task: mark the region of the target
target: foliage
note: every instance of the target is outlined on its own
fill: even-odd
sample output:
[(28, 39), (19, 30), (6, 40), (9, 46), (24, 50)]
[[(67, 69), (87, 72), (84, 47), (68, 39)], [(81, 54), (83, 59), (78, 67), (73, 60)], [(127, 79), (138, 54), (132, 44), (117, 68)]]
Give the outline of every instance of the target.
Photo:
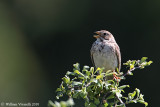
[[(130, 93), (129, 92), (127, 97), (122, 94), (125, 92), (124, 89), (130, 86), (128, 85), (124, 85), (120, 86), (119, 83), (123, 78), (124, 80), (126, 75), (133, 75), (133, 71), (136, 69), (142, 69), (147, 66), (148, 66), (153, 62), (151, 61), (146, 61), (148, 57), (144, 57), (140, 59), (142, 60), (130, 60), (123, 64), (129, 69), (126, 73), (120, 72), (115, 72), (108, 70), (110, 71), (103, 72), (103, 68), (98, 68), (94, 71), (94, 67), (84, 66), (81, 72), (80, 71), (80, 66), (78, 63), (74, 64), (73, 72), (68, 71), (65, 76), (65, 77), (62, 78), (62, 82), (59, 88), (58, 87), (56, 91), (57, 93), (57, 99), (66, 95), (70, 97), (68, 98), (72, 98), (76, 99), (80, 98), (84, 99), (85, 103), (84, 106), (87, 107), (124, 107), (127, 105), (125, 104), (134, 103), (141, 103), (145, 105), (146, 106), (148, 106), (148, 103), (144, 101), (143, 95), (141, 94), (139, 89), (136, 88), (134, 92)], [(67, 104), (64, 106), (57, 105), (53, 103), (53, 107), (63, 107), (72, 106)]]
[(48, 105), (50, 107), (64, 107), (73, 106), (74, 104), (74, 102), (72, 98), (70, 98), (66, 101), (57, 102), (56, 100), (54, 104), (50, 99)]

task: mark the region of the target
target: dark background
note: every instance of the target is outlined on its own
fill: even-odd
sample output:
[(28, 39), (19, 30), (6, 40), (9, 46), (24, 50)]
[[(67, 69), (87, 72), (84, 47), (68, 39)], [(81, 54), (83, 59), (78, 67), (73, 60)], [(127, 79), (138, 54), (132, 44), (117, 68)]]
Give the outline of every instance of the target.
[[(15, 103), (22, 102), (31, 102), (40, 103), (40, 107), (46, 107), (49, 99), (54, 101), (56, 96), (55, 91), (60, 84), (62, 78), (68, 70), (72, 71), (72, 64), (79, 62), (81, 66), (86, 65), (92, 66), (90, 58), (90, 49), (92, 44), (95, 40), (93, 37), (93, 32), (103, 29), (109, 30), (114, 36), (121, 49), (122, 58), (122, 62), (125, 62), (130, 59), (139, 59), (144, 56), (149, 57), (149, 60), (153, 60), (154, 63), (149, 67), (142, 70), (135, 70), (134, 76), (128, 77), (124, 84), (130, 84), (131, 87), (129, 91), (132, 92), (135, 88), (139, 88), (144, 95), (145, 100), (149, 103), (149, 107), (156, 107), (159, 103), (159, 83), (160, 79), (159, 76), (160, 72), (159, 72), (160, 36), (160, 0), (91, 0), (10, 0), (1, 0), (0, 3), (0, 102), (11, 102)], [(126, 107), (145, 107), (141, 104), (131, 104)], [(82, 107), (83, 105), (78, 106)]]

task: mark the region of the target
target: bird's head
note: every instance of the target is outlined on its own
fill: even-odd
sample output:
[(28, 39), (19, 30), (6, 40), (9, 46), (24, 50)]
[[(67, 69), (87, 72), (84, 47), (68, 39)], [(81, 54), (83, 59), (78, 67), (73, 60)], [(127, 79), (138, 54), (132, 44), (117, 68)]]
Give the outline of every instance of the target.
[(93, 36), (98, 39), (99, 38), (102, 40), (115, 41), (113, 36), (109, 31), (103, 30), (99, 30), (101, 31), (96, 31), (95, 34), (97, 34)]

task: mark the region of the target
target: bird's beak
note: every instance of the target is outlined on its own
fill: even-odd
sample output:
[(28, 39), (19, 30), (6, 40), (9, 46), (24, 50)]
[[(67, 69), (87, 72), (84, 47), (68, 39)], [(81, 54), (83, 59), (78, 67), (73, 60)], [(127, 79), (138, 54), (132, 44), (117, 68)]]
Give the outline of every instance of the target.
[(98, 38), (100, 37), (100, 32), (98, 31), (94, 32), (98, 35), (94, 35), (93, 37)]

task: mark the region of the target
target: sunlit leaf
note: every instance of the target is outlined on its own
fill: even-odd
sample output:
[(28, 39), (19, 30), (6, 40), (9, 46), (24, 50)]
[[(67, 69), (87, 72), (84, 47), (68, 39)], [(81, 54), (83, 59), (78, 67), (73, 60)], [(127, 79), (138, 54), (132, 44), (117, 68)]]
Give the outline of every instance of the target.
[(128, 75), (132, 75), (134, 74), (130, 71), (128, 71), (127, 73)]
[(94, 67), (91, 67), (90, 70), (92, 76), (94, 72)]
[(108, 103), (106, 103), (105, 102), (104, 107), (108, 107)]
[(140, 95), (140, 90), (136, 88), (135, 90), (137, 93), (137, 99)]
[(144, 107), (148, 106), (148, 103), (143, 100), (138, 100), (138, 102), (144, 104), (146, 106)]
[(65, 82), (63, 83), (67, 83), (66, 84), (70, 82), (70, 78), (67, 76), (66, 76), (61, 79)]
[(134, 65), (132, 63), (130, 66), (130, 69), (133, 69), (134, 67)]
[(144, 100), (143, 96), (145, 95), (140, 94), (139, 98), (140, 100)]
[(77, 70), (75, 70), (74, 73), (79, 74), (81, 73)]
[(145, 61), (149, 58), (146, 57), (142, 57), (140, 61), (140, 63), (146, 62)]
[(100, 75), (96, 76), (96, 79), (102, 79), (103, 77), (103, 75)]
[(147, 61), (147, 65), (149, 65), (153, 63), (153, 61), (149, 61), (148, 63)]
[(75, 75), (75, 73), (68, 71), (67, 71), (66, 75)]
[(134, 93), (129, 93), (128, 96), (131, 100), (132, 99), (135, 97), (136, 93), (136, 91), (132, 92)]
[(123, 89), (127, 87), (129, 87), (129, 85), (123, 85), (117, 88), (119, 89)]
[(117, 91), (116, 93), (117, 97), (121, 98), (122, 96), (121, 92)]
[(62, 91), (61, 88), (57, 88), (56, 92), (61, 91)]
[(71, 83), (74, 85), (82, 85), (82, 82), (77, 82), (75, 81)]

